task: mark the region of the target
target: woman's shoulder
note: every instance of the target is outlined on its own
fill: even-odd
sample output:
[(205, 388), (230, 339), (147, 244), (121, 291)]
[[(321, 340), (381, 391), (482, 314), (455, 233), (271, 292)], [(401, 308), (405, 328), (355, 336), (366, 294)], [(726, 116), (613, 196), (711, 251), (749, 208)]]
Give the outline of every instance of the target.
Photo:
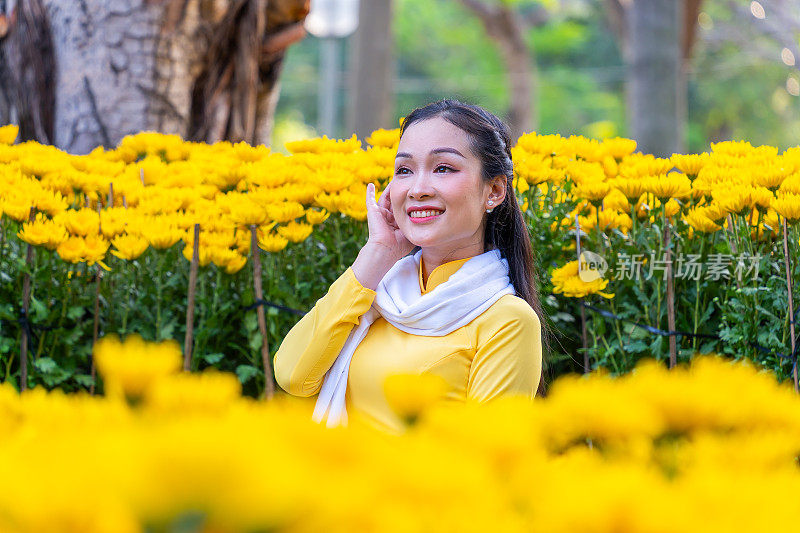
[(541, 326), (540, 318), (530, 305), (524, 299), (512, 294), (505, 294), (495, 302), (483, 313), (476, 318), (471, 324), (479, 333), (491, 335), (498, 330), (512, 328), (512, 329), (539, 330)]

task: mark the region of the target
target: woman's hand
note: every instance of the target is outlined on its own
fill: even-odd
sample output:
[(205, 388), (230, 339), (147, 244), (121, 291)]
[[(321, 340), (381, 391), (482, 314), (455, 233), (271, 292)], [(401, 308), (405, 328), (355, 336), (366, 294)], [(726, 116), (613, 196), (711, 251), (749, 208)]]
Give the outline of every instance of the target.
[(366, 202), (368, 214), (369, 241), (387, 247), (388, 252), (398, 260), (408, 254), (415, 247), (403, 234), (396, 222), (393, 214), (389, 192), (391, 181), (384, 190), (376, 203), (375, 198), (375, 187), (373, 183), (367, 184)]
[(412, 250), (414, 246), (403, 234), (396, 223), (392, 211), (389, 191), (391, 184), (387, 185), (378, 201), (375, 200), (375, 185), (369, 182), (366, 193), (366, 202), (369, 237), (352, 266), (353, 271), (362, 286), (375, 290), (379, 282), (393, 265)]

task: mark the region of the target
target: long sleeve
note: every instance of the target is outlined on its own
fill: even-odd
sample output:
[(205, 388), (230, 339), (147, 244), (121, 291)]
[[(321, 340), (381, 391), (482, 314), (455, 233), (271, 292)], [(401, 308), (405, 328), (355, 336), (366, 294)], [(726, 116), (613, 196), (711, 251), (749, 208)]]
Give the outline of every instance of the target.
[(360, 284), (349, 266), (346, 271), (331, 285), (326, 295), (319, 299), (313, 308), (291, 329), (282, 342), (274, 358), (273, 363), (276, 380), (279, 386), (292, 395), (308, 397), (318, 393), (321, 388), (324, 376), (336, 359), (353, 327), (358, 325), (360, 317), (368, 311), (376, 295), (375, 291), (364, 287)]
[(523, 394), (532, 399), (535, 395), (541, 375), (542, 365), (541, 326), (538, 315), (522, 300), (511, 309), (507, 309), (498, 317), (485, 325), (479, 333), (478, 346), (469, 370), (466, 394), (468, 399), (484, 402), (505, 394)]

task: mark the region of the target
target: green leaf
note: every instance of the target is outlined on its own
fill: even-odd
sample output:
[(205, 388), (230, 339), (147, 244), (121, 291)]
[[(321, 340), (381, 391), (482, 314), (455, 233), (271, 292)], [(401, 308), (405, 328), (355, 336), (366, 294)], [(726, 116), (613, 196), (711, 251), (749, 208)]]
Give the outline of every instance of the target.
[(68, 309), (66, 315), (71, 320), (76, 320), (81, 317), (84, 313), (84, 307), (80, 306), (73, 306)]
[(41, 372), (46, 374), (55, 372), (59, 369), (57, 363), (52, 358), (46, 357), (41, 357), (34, 362), (34, 367), (38, 369)]
[(260, 372), (258, 368), (250, 365), (240, 365), (236, 368), (235, 372), (241, 383), (244, 384), (246, 383)]
[(258, 327), (257, 320), (257, 316), (255, 312), (247, 313), (244, 318), (244, 323), (246, 331), (251, 332), (256, 331)]
[(251, 350), (255, 351), (259, 351), (262, 346), (263, 339), (260, 332), (256, 332), (250, 336), (248, 344)]
[(176, 320), (172, 320), (161, 327), (160, 338), (164, 339), (168, 339), (173, 337), (175, 327), (176, 327)]
[(7, 337), (0, 337), (0, 353), (8, 353), (13, 345), (15, 341), (11, 338)]
[(33, 320), (38, 321), (42, 320), (48, 316), (47, 308), (43, 302), (34, 297), (31, 297), (30, 315)]
[(87, 387), (91, 387), (94, 383), (95, 380), (89, 375), (83, 374), (73, 375), (75, 382), (82, 386)]
[(214, 365), (221, 361), (224, 357), (224, 353), (213, 353), (209, 354), (206, 354), (201, 357), (210, 365)]

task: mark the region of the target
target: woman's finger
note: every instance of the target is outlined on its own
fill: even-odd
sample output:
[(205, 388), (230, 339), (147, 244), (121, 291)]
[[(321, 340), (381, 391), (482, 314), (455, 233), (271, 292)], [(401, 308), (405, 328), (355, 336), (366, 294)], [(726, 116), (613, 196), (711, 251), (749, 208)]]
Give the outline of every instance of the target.
[(373, 183), (368, 183), (366, 189), (366, 206), (368, 211), (374, 209), (377, 205), (375, 199), (375, 187)]
[(389, 190), (391, 183), (391, 181), (384, 189), (378, 201), (378, 205), (391, 210), (391, 202), (389, 194)]
[(383, 215), (389, 225), (393, 227), (397, 227), (394, 217), (392, 212), (384, 207), (378, 206), (378, 208)]

